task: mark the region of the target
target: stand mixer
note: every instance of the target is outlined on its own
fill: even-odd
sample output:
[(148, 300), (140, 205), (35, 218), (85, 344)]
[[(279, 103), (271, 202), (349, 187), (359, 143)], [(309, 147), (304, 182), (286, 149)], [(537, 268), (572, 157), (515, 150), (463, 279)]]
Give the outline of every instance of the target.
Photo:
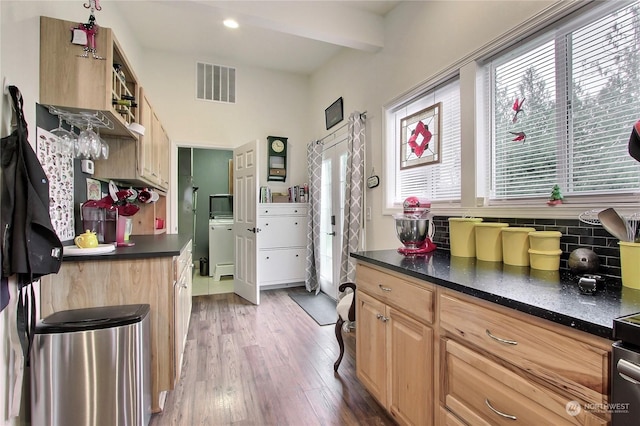
[(406, 256), (415, 256), (424, 255), (435, 250), (436, 246), (431, 240), (434, 234), (435, 229), (431, 220), (432, 216), (430, 212), (430, 201), (426, 199), (412, 196), (405, 199), (403, 203), (403, 213), (394, 215), (396, 227), (396, 234), (405, 247), (398, 248), (398, 252)]

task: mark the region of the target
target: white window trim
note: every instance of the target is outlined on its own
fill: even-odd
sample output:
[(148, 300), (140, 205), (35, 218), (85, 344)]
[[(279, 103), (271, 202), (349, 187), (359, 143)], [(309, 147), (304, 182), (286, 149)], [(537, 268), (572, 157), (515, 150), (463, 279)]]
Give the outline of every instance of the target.
[[(383, 126), (383, 166), (386, 176), (382, 183), (384, 194), (382, 214), (389, 215), (401, 212), (401, 204), (392, 202), (396, 176), (394, 162), (395, 136), (393, 114), (399, 107), (410, 102), (423, 93), (454, 76), (459, 74), (461, 103), (461, 127), (462, 183), (460, 203), (432, 202), (432, 210), (434, 215), (521, 218), (577, 219), (578, 215), (584, 211), (594, 209), (594, 204), (589, 204), (588, 198), (573, 202), (567, 199), (564, 204), (551, 207), (544, 205), (536, 206), (526, 203), (519, 205), (511, 201), (508, 206), (501, 206), (499, 202), (488, 206), (485, 190), (489, 172), (485, 167), (486, 149), (490, 149), (490, 142), (486, 141), (484, 129), (487, 111), (483, 103), (483, 80), (478, 70), (485, 59), (535, 33), (588, 4), (596, 4), (592, 1), (573, 0), (557, 2), (505, 33), (404, 93), (388, 101), (382, 106)], [(605, 198), (598, 197), (598, 203), (605, 207), (614, 207), (623, 213), (636, 211), (640, 206), (640, 193), (634, 201), (621, 201), (619, 197)]]

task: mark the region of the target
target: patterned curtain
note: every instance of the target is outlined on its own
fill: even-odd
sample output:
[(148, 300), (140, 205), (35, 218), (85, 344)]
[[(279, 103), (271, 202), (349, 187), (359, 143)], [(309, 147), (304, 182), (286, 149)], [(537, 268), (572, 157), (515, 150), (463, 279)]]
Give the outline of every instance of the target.
[(346, 171), (345, 205), (344, 212), (343, 235), (341, 260), (340, 283), (349, 282), (355, 282), (355, 260), (348, 255), (352, 252), (358, 251), (360, 239), (362, 214), (365, 134), (365, 117), (360, 112), (354, 112), (349, 116), (348, 131), (349, 150), (347, 158)]
[(316, 294), (320, 291), (318, 276), (320, 264), (320, 212), (321, 190), (322, 162), (322, 152), (323, 148), (320, 141), (313, 141), (307, 147), (307, 156), (309, 183), (309, 204), (308, 219), (305, 285), (306, 289), (310, 292), (315, 290)]

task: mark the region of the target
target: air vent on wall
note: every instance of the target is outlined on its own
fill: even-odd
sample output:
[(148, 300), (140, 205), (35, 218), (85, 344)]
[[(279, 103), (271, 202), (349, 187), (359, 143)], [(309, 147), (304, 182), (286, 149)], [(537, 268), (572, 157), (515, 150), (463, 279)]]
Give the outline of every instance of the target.
[(198, 62), (197, 65), (197, 81), (196, 88), (198, 100), (204, 100), (231, 103), (235, 103), (236, 99), (235, 91), (236, 79), (236, 70), (233, 68)]

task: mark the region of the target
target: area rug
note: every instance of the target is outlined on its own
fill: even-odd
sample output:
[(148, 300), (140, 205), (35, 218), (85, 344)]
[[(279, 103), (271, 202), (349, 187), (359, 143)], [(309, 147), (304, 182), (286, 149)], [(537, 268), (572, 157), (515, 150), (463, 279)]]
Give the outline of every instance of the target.
[(321, 326), (335, 324), (337, 319), (336, 302), (324, 293), (321, 292), (316, 295), (315, 293), (297, 292), (299, 293), (289, 293), (289, 296), (310, 316)]

